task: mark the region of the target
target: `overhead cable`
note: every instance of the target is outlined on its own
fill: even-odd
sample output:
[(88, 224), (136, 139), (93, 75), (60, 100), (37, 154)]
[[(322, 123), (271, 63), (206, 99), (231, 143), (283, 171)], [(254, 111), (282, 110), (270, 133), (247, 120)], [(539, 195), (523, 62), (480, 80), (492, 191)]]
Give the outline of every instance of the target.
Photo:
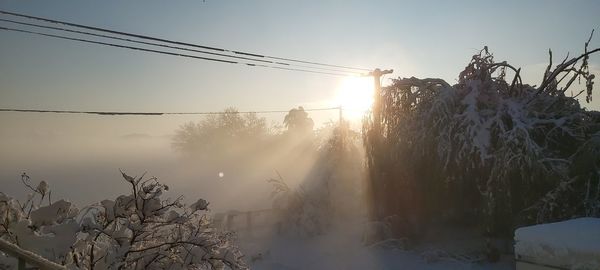
[[(292, 66), (291, 64), (287, 63), (239, 56), (212, 52), (193, 49), (178, 46), (174, 46), (168, 45), (152, 42), (148, 42), (126, 38), (94, 33), (69, 29), (58, 27), (54, 27), (45, 25), (35, 24), (11, 20), (5, 19), (0, 18), (0, 21), (5, 22), (21, 25), (54, 30), (79, 34), (80, 34), (123, 41), (147, 45), (149, 45), (167, 48), (187, 51), (194, 52), (211, 55), (244, 60), (287, 66)], [(316, 69), (336, 72), (353, 73), (357, 75), (361, 74), (360, 72), (356, 72), (334, 69), (301, 65), (292, 65), (303, 68)]]
[(121, 35), (162, 42), (186, 46), (222, 52), (227, 52), (235, 54), (276, 60), (280, 60), (314, 65), (331, 67), (340, 68), (358, 71), (371, 71), (370, 69), (323, 63), (312, 61), (301, 60), (290, 58), (279, 57), (263, 54), (253, 53), (236, 50), (232, 50), (210, 46), (196, 44), (171, 40), (143, 35), (97, 27), (90, 26), (63, 21), (45, 18), (22, 14), (0, 10), (0, 14), (9, 15), (24, 18), (47, 22), (57, 24), (97, 31)]
[(327, 72), (295, 68), (288, 68), (268, 65), (234, 61), (222, 59), (198, 56), (194, 55), (172, 52), (138, 47), (111, 43), (91, 40), (78, 38), (70, 37), (27, 30), (0, 26), (0, 30), (3, 30), (17, 32), (32, 34), (69, 40), (114, 47), (136, 50), (161, 54), (183, 57), (192, 58), (202, 60), (233, 64), (240, 64), (248, 66), (295, 71), (310, 73), (338, 76), (356, 76), (356, 74), (348, 73), (341, 73)]
[[(30, 109), (20, 109), (0, 108), (0, 112), (19, 112), (42, 113), (72, 114), (91, 114), (109, 116), (121, 116), (125, 115), (140, 116), (149, 116), (172, 115), (211, 115), (234, 114), (242, 114), (253, 113), (257, 114), (276, 113), (289, 113), (291, 110), (268, 110), (246, 111), (220, 111), (198, 112), (129, 112), (107, 111), (92, 111), (70, 110), (52, 110)], [(341, 107), (328, 107), (326, 108), (314, 108), (304, 109), (304, 111), (318, 111), (339, 110)]]

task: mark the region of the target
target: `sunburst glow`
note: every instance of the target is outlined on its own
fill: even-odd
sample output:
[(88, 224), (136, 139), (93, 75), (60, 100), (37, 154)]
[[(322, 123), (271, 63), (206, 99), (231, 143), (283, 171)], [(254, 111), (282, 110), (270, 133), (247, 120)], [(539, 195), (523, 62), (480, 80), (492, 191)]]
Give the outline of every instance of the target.
[(358, 119), (364, 115), (364, 113), (370, 109), (373, 101), (373, 82), (371, 77), (347, 77), (341, 81), (337, 89), (336, 94), (335, 103), (343, 108), (344, 117), (354, 120)]

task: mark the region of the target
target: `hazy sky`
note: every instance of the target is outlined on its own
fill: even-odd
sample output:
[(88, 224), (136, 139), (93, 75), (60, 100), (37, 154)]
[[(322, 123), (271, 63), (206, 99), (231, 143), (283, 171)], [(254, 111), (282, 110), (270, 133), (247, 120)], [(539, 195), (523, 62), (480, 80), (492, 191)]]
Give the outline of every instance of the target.
[[(0, 0), (0, 9), (21, 13), (212, 46), (350, 66), (392, 68), (395, 76), (440, 77), (452, 83), (473, 54), (485, 45), (489, 46), (498, 60), (504, 60), (525, 70), (526, 81), (538, 83), (547, 58), (547, 48), (552, 48), (556, 58), (564, 57), (566, 52), (579, 53), (591, 30), (600, 28), (600, 1), (434, 1), (198, 1), (14, 1)], [(235, 106), (242, 110), (286, 109), (299, 105), (318, 107), (332, 105), (342, 78), (336, 77), (247, 67), (166, 56), (8, 32), (0, 31), (0, 107), (132, 111), (210, 111)], [(151, 123), (141, 130), (166, 134), (174, 122), (181, 123), (181, 118), (165, 119), (133, 118), (136, 123)], [(594, 56), (592, 63), (597, 71), (600, 57)], [(596, 37), (591, 47), (600, 47), (600, 37)], [(335, 120), (336, 113), (322, 115)], [(38, 115), (25, 118), (41, 119), (47, 116)], [(103, 127), (111, 121), (100, 120)], [(599, 102), (590, 107), (598, 110)], [(164, 127), (165, 132), (159, 132), (157, 127)], [(8, 121), (13, 115), (0, 118)]]

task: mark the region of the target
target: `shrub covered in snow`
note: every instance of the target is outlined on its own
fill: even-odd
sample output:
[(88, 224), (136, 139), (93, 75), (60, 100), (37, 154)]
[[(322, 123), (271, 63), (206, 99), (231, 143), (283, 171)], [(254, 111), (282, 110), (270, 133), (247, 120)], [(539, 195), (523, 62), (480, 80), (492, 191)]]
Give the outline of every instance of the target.
[[(0, 193), (0, 211), (3, 217), (0, 222), (0, 238), (16, 244), (45, 258), (74, 269), (220, 269), (228, 267), (232, 269), (243, 269), (247, 268), (242, 260), (242, 254), (232, 242), (231, 235), (215, 231), (206, 215), (208, 204), (205, 200), (200, 199), (189, 207), (184, 206), (181, 196), (177, 200), (162, 199), (163, 192), (168, 191), (168, 186), (158, 182), (156, 178), (132, 177), (122, 172), (123, 177), (130, 186), (131, 193), (119, 196), (114, 200), (106, 200), (79, 210), (70, 203), (63, 200), (51, 202), (48, 186), (43, 180), (37, 188), (30, 185), (28, 176), (23, 173), (23, 181), (33, 192), (24, 203)], [(0, 264), (8, 268), (15, 267), (16, 260), (0, 253)], [(44, 198), (49, 198), (45, 205)]]
[[(591, 100), (594, 75), (588, 71), (588, 56), (600, 49), (588, 51), (587, 42), (584, 55), (570, 59), (566, 58), (553, 69), (551, 61), (539, 87), (521, 84), (520, 70), (505, 62), (496, 62), (487, 47), (473, 57), (459, 77), (458, 83), (454, 87), (439, 79), (398, 78), (381, 90), (381, 103), (373, 111), (381, 120), (378, 126), (369, 119), (364, 122), (364, 134), (374, 207), (374, 215), (380, 219), (395, 215), (401, 217), (395, 226), (406, 233), (419, 233), (419, 227), (430, 220), (442, 217), (466, 220), (483, 221), (488, 231), (510, 233), (515, 225), (547, 222), (579, 216), (600, 216), (600, 113), (581, 108), (576, 97), (584, 93), (587, 101)], [(578, 80), (585, 86), (577, 95), (570, 94)], [(509, 71), (514, 77), (507, 81)]]

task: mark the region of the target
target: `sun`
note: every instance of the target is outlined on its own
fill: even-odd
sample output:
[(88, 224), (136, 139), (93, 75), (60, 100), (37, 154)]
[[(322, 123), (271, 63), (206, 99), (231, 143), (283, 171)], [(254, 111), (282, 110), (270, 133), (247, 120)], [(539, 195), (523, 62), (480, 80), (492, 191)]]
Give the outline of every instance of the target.
[(350, 120), (358, 120), (371, 108), (373, 101), (374, 88), (372, 78), (370, 77), (345, 77), (339, 84), (336, 90), (336, 97), (334, 103), (338, 106), (342, 106), (344, 117)]

